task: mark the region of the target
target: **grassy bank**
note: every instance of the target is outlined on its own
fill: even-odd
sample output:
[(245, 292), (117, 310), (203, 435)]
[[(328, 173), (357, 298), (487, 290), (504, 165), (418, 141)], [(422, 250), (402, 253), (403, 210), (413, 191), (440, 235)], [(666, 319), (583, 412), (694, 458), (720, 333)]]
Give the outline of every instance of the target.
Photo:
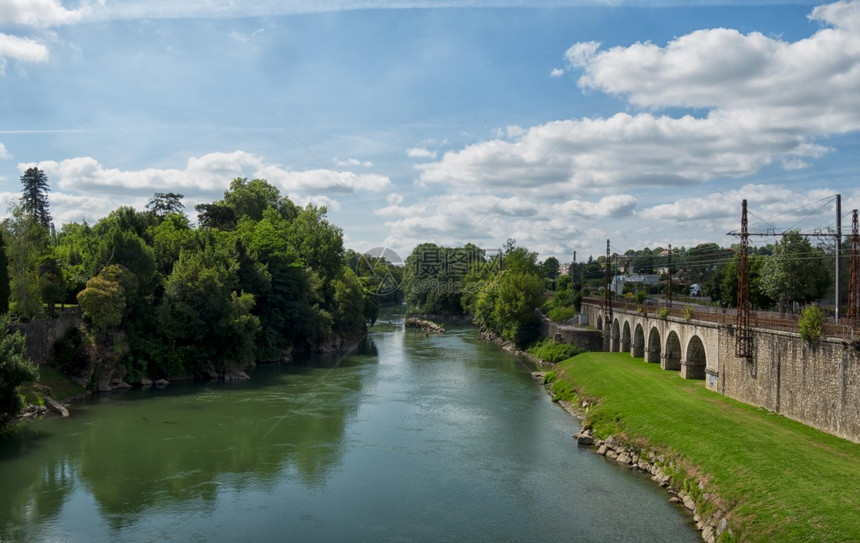
[(563, 394), (575, 390), (583, 398), (597, 399), (590, 408), (586, 424), (603, 437), (622, 433), (630, 440), (646, 440), (650, 446), (675, 451), (697, 468), (723, 501), (734, 535), (743, 541), (860, 541), (860, 445), (846, 441), (769, 412), (737, 402), (706, 389), (703, 382), (680, 379), (678, 372), (666, 371), (623, 353), (585, 353), (557, 365), (558, 382), (554, 390)]

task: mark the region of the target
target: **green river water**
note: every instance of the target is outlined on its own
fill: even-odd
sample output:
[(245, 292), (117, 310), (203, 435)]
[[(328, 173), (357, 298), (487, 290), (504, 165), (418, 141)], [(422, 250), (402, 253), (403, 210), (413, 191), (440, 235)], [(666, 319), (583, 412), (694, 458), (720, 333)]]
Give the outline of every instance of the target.
[(641, 474), (634, 473), (576, 445), (571, 437), (579, 423), (555, 404), (530, 376), (531, 368), (492, 345), (481, 342), (475, 327), (449, 323), (446, 335), (428, 335), (403, 329), (401, 314), (389, 313), (373, 329), (358, 353), (345, 357), (315, 357), (289, 364), (257, 367), (248, 383), (174, 383), (164, 389), (112, 393), (73, 406), (71, 419), (45, 419), (27, 425), (18, 437), (0, 442), (0, 542), (313, 541), (700, 541), (689, 517), (667, 502), (668, 496)]

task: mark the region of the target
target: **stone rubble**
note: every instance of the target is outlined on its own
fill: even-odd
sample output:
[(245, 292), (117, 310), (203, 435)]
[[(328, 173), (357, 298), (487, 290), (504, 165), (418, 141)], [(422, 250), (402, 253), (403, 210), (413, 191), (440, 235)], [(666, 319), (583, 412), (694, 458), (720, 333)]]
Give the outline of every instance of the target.
[[(611, 436), (604, 440), (594, 438), (593, 433), (590, 429), (585, 429), (573, 435), (579, 445), (595, 447), (596, 453), (634, 470), (642, 471), (651, 475), (651, 479), (671, 495), (669, 503), (686, 508), (692, 515), (697, 528), (701, 533), (704, 542), (715, 543), (727, 529), (727, 521), (722, 512), (717, 511), (709, 518), (705, 518), (698, 512), (699, 506), (693, 498), (685, 492), (675, 490), (671, 485), (671, 474), (672, 462), (667, 460), (664, 454), (655, 455), (647, 451), (637, 450), (622, 443), (615, 436)], [(712, 494), (705, 491), (706, 485), (700, 481), (697, 486), (701, 493), (701, 501), (708, 501)]]

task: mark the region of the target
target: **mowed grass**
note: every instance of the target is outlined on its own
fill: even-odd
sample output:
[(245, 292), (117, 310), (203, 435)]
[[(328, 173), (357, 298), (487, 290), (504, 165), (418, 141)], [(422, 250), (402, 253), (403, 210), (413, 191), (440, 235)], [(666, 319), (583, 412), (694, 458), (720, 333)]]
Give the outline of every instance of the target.
[(742, 541), (860, 541), (860, 445), (827, 434), (762, 409), (746, 405), (706, 389), (705, 382), (681, 379), (677, 371), (666, 371), (624, 353), (585, 353), (557, 365), (558, 379), (570, 381), (582, 397), (597, 400), (589, 409), (587, 422), (601, 437), (622, 432), (630, 439), (644, 439), (653, 447), (675, 451), (696, 468), (708, 480), (707, 491), (715, 491), (723, 502), (735, 537)]

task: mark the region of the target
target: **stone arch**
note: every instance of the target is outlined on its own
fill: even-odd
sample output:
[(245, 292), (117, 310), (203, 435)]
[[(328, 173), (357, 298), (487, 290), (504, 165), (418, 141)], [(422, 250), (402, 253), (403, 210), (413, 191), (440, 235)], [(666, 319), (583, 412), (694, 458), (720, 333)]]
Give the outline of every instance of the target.
[(644, 332), (643, 327), (641, 323), (637, 323), (634, 334), (632, 354), (633, 357), (644, 358), (645, 354), (645, 345)]
[(630, 325), (629, 321), (625, 321), (622, 331), (621, 340), (621, 352), (631, 352), (631, 334)]
[(652, 327), (649, 333), (648, 346), (646, 354), (646, 362), (653, 363), (660, 363), (661, 359), (661, 350), (662, 352), (660, 333), (656, 327)]
[(681, 370), (681, 365), (682, 353), (680, 340), (677, 331), (673, 330), (668, 333), (666, 341), (666, 350), (663, 359), (662, 368), (666, 370)]
[(689, 379), (705, 379), (705, 370), (707, 363), (707, 356), (703, 341), (698, 335), (694, 334), (687, 343), (685, 360), (682, 364), (682, 377)]
[(611, 330), (611, 352), (620, 352), (620, 323), (618, 318), (615, 318), (612, 323)]

